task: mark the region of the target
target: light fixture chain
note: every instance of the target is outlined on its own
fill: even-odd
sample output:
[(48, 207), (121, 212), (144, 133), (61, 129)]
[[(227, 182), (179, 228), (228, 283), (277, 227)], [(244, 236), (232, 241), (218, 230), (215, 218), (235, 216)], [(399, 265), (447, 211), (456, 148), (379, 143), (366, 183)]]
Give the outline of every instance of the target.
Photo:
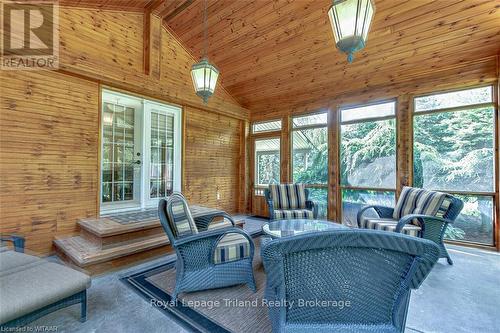
[(204, 0), (204, 9), (203, 20), (204, 28), (203, 26), (204, 32), (204, 47), (203, 56), (206, 57), (208, 56), (208, 25), (207, 10), (207, 6), (208, 0)]

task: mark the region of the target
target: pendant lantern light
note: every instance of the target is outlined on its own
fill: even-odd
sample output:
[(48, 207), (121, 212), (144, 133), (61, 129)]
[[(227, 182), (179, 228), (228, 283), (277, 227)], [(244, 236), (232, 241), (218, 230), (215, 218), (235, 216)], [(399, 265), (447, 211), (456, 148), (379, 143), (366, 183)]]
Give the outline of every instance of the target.
[(201, 60), (197, 63), (192, 66), (191, 73), (192, 79), (196, 94), (202, 98), (205, 104), (208, 102), (208, 98), (213, 95), (216, 87), (217, 81), (219, 75), (219, 71), (214, 65), (209, 62), (207, 57), (208, 39), (207, 33), (208, 29), (207, 22), (207, 0), (204, 0), (203, 25), (204, 23), (204, 45), (203, 56)]
[(337, 48), (348, 55), (348, 62), (351, 63), (354, 58), (353, 53), (362, 49), (365, 47), (370, 27), (375, 11), (373, 0), (333, 0), (333, 3), (328, 12)]

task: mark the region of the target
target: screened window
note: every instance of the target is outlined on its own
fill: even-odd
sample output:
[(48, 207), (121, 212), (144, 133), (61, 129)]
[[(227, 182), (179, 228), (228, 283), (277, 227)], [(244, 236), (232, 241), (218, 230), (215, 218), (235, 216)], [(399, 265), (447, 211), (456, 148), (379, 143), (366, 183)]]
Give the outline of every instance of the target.
[(292, 121), (293, 123), (293, 127), (295, 128), (314, 125), (326, 125), (327, 123), (327, 113), (321, 113), (317, 114), (309, 115), (306, 116), (294, 117)]
[(493, 245), (494, 226), (493, 219), (495, 187), (495, 108), (493, 103), (492, 86), (450, 92), (415, 98), (414, 135), (414, 156), (413, 177), (415, 186), (447, 192), (457, 196), (464, 201), (464, 208), (454, 224), (447, 229), (446, 237), (450, 239), (475, 242)]
[(293, 183), (305, 183), (309, 189), (310, 195), (310, 199), (319, 205), (319, 217), (326, 218), (327, 214), (327, 196), (328, 190), (327, 186), (328, 180), (328, 143), (327, 120), (327, 113), (317, 114), (293, 118), (292, 123), (293, 127), (292, 132), (292, 161)]
[(276, 183), (280, 183), (280, 138), (271, 138), (267, 139), (259, 139), (255, 140), (255, 185), (258, 186), (265, 187), (269, 184)]
[(487, 103), (491, 103), (493, 99), (493, 93), (491, 85), (490, 86), (482, 87), (465, 90), (455, 91), (444, 93), (425, 96), (415, 98), (415, 111), (418, 112), (466, 106)]
[(364, 120), (368, 119), (390, 117), (395, 116), (395, 102), (390, 102), (388, 103), (384, 103), (374, 104), (356, 107), (343, 109), (341, 111), (341, 123)]
[(396, 182), (396, 134), (395, 101), (366, 105), (353, 108), (341, 109), (340, 160), (341, 171), (340, 176), (342, 204), (342, 215), (343, 223), (350, 225), (356, 225), (357, 212), (365, 205), (378, 204), (376, 205), (394, 206)]
[(259, 133), (277, 131), (281, 130), (282, 124), (281, 120), (277, 120), (275, 121), (271, 121), (254, 123), (252, 126), (252, 132), (255, 133)]

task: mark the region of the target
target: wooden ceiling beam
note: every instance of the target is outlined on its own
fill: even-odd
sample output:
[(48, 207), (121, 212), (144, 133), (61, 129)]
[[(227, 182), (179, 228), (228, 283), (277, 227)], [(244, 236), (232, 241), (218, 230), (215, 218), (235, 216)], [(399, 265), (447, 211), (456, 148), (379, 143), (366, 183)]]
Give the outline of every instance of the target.
[(168, 0), (149, 0), (149, 2), (147, 2), (144, 8), (144, 12), (147, 13), (153, 13)]
[[(152, 52), (152, 38), (161, 38), (161, 34), (156, 27), (152, 27), (152, 17), (153, 13), (159, 6), (163, 4), (165, 0), (150, 0), (146, 5), (144, 9), (143, 20), (143, 69), (145, 74), (150, 75), (152, 71), (152, 63), (153, 59)], [(161, 53), (161, 47), (158, 47), (158, 49)], [(156, 32), (155, 36), (153, 36), (153, 32)], [(160, 37), (156, 35), (160, 34)]]
[(194, 0), (172, 0), (174, 1), (169, 1), (169, 5), (164, 8), (160, 13), (159, 15), (163, 20), (163, 22), (167, 23), (172, 19), (181, 13), (186, 9), (192, 4)]

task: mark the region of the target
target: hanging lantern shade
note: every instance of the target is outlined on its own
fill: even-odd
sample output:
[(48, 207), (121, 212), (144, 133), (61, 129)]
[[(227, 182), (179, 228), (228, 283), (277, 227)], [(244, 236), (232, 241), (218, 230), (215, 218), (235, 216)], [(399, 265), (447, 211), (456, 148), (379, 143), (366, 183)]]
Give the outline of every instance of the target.
[(337, 48), (343, 52), (348, 54), (348, 60), (351, 64), (354, 58), (353, 53), (365, 47), (370, 27), (375, 10), (373, 0), (333, 0), (333, 4), (328, 13), (336, 43)]
[(209, 97), (213, 95), (216, 85), (219, 73), (219, 71), (214, 65), (210, 64), (206, 58), (203, 58), (197, 63), (192, 66), (191, 73), (195, 90), (197, 95), (201, 97), (206, 104)]

